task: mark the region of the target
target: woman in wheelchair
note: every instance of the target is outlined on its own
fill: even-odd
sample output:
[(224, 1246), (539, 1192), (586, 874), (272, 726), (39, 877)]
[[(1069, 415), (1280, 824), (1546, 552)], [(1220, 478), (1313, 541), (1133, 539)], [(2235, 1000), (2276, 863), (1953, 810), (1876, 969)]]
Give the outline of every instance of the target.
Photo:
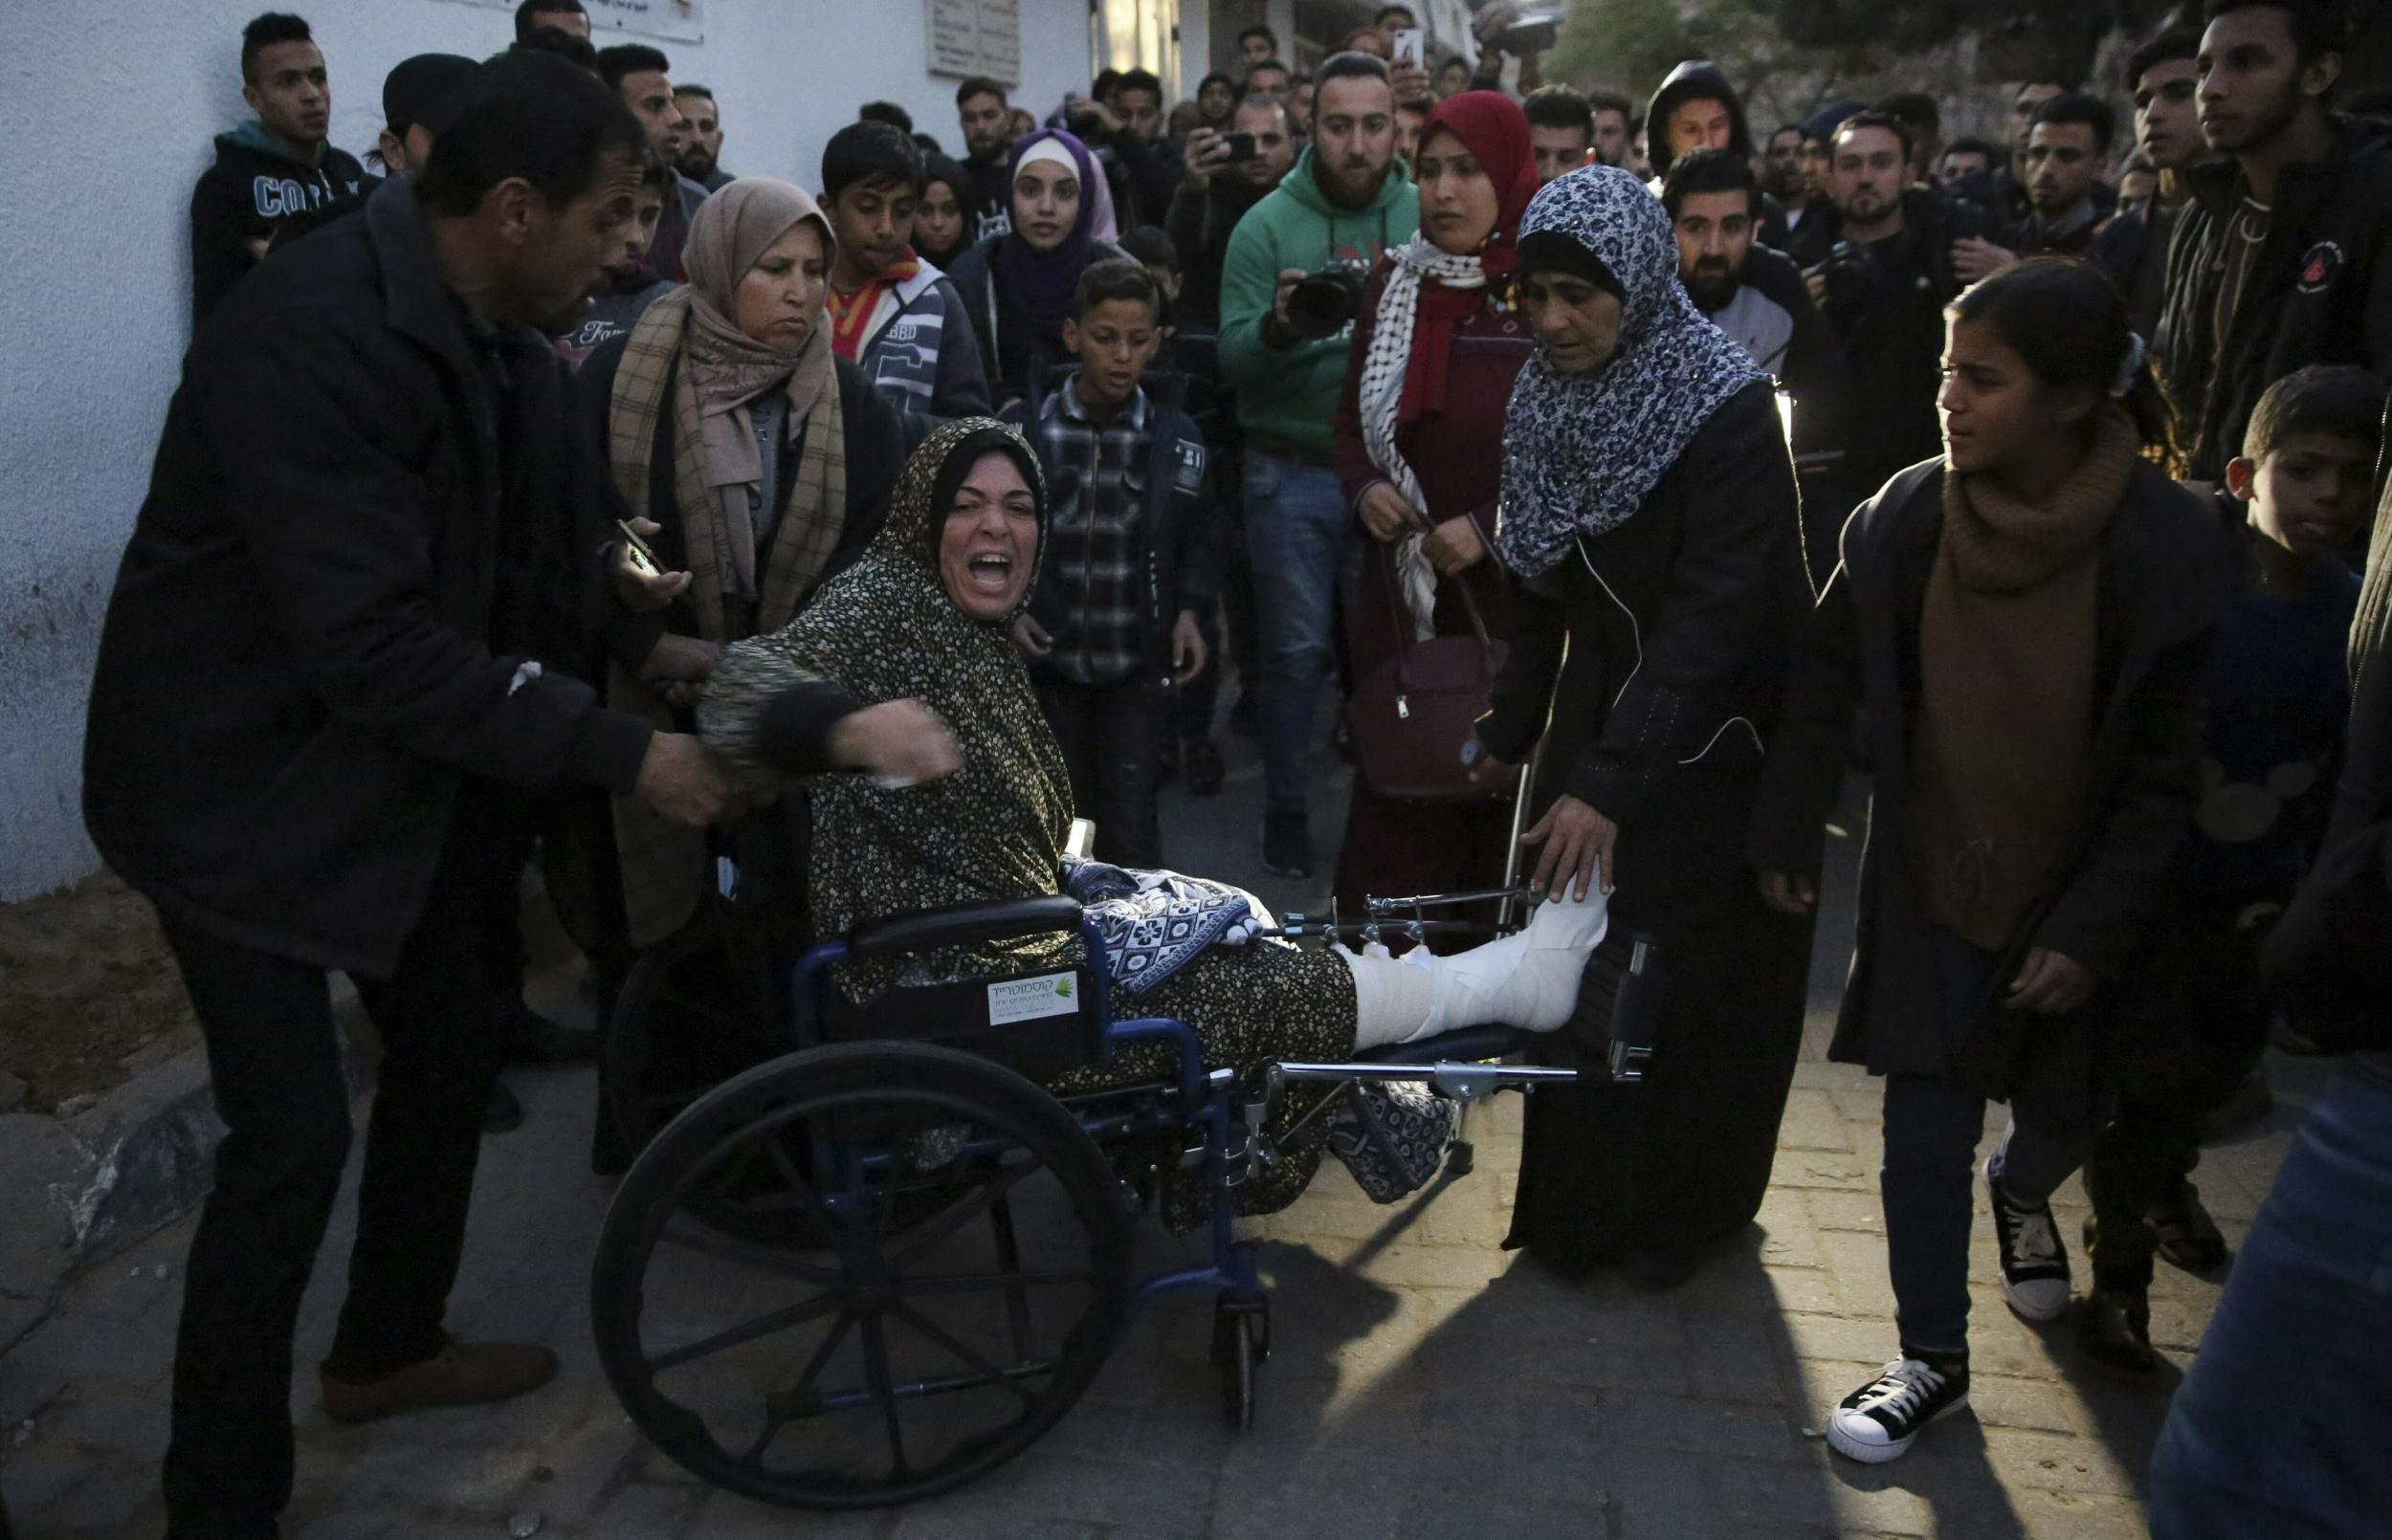
[[(886, 917), (935, 907), (1058, 893), (1073, 809), (1066, 771), (1008, 632), (1036, 579), (1048, 505), (1036, 457), (1018, 431), (985, 418), (942, 426), (910, 458), (872, 548), (790, 626), (727, 649), (698, 715), (704, 737), (745, 787), (762, 796), (800, 778), (809, 784), (813, 833), (808, 884), (815, 931), (835, 935)], [(1584, 882), (1539, 906), (1526, 930), (1459, 955), (1304, 952), (1278, 940), (1225, 941), (1158, 962), (1169, 975), (1139, 993), (1140, 1014), (1181, 1018), (1195, 1029), (1207, 1067), (1244, 1068), (1274, 1058), (1328, 1059), (1491, 1022), (1551, 1032), (1570, 1018), (1585, 959), (1604, 935), (1607, 894)], [(1076, 937), (1046, 935), (841, 964), (837, 986), (860, 1005), (889, 987), (1072, 967), (1079, 960)], [(1239, 1208), (1259, 1213), (1294, 1200), (1318, 1166), (1318, 1147), (1276, 1163), (1264, 1182), (1240, 1190)], [(1125, 1051), (1105, 1078), (1153, 1077), (1165, 1049)]]

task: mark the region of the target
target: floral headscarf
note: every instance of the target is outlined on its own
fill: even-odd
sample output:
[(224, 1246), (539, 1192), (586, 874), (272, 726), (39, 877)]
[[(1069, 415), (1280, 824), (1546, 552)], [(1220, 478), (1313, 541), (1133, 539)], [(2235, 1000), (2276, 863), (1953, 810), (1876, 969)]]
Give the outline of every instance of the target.
[[(963, 767), (941, 781), (893, 787), (849, 771), (825, 774), (810, 781), (812, 839), (808, 875), (811, 919), (818, 935), (838, 935), (870, 920), (925, 908), (1053, 893), (1074, 811), (1068, 775), (1005, 621), (981, 621), (957, 608), (939, 573), (938, 547), (948, 503), (973, 465), (986, 452), (1007, 452), (1021, 467), (1036, 499), (1043, 543), (1048, 499), (1035, 455), (1018, 430), (981, 417), (943, 424), (912, 455), (893, 495), (886, 523), (862, 560), (825, 585), (804, 614), (779, 631), (727, 648), (710, 682), (698, 722), (706, 741), (746, 781), (775, 779), (759, 755), (757, 737), (765, 706), (790, 685), (828, 680), (866, 706), (912, 697), (935, 712), (957, 739)], [(919, 982), (1012, 972), (1063, 957), (1074, 943), (1066, 937), (1037, 937), (918, 956), (902, 964), (855, 964), (842, 970), (842, 984), (859, 1001), (898, 979)]]
[(1516, 572), (1532, 577), (1554, 567), (1579, 537), (1604, 534), (1630, 517), (1716, 409), (1762, 376), (1742, 347), (1696, 311), (1680, 279), (1675, 238), (1664, 206), (1631, 173), (1599, 165), (1571, 171), (1543, 187), (1530, 203), (1522, 228), (1519, 267), (1523, 275), (1546, 266), (1607, 274), (1624, 304), (1617, 349), (1607, 363), (1590, 373), (1565, 374), (1552, 367), (1540, 347), (1517, 378), (1504, 427), (1505, 457), (1495, 540), (1500, 558)]

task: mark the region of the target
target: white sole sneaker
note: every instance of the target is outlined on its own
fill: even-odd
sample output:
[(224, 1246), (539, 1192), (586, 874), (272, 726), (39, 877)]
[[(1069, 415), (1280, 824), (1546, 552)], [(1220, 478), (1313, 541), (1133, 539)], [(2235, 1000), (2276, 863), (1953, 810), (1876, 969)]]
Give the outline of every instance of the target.
[[(1890, 1437), (1883, 1425), (1872, 1418), (1838, 1407), (1831, 1409), (1826, 1432), (1827, 1441), (1836, 1452), (1856, 1462), (1872, 1464), (1887, 1463), (1903, 1457), (1924, 1428), (1968, 1407), (1965, 1392), (1939, 1410), (1906, 1436), (1897, 1440)], [(1847, 1421), (1859, 1425), (1848, 1431)]]

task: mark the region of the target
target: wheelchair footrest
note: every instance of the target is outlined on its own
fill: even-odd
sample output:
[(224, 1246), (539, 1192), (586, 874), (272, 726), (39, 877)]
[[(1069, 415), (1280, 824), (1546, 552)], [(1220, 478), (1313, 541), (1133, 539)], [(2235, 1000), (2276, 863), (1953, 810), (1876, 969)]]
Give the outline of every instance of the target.
[(1424, 1082), (1440, 1096), (1469, 1102), (1502, 1089), (1527, 1089), (1537, 1086), (1576, 1084), (1580, 1072), (1571, 1068), (1450, 1060), (1424, 1064), (1280, 1062), (1273, 1067), (1272, 1075), (1277, 1082)]

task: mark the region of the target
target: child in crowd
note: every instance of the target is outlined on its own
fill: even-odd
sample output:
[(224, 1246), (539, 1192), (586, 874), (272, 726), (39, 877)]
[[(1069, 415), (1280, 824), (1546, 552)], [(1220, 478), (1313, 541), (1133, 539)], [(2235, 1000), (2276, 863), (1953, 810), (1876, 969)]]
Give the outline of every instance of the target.
[(2276, 382), (2259, 401), (2217, 502), (2246, 555), (2242, 584), (2226, 615), (2203, 684), (2202, 791), (2193, 832), (2177, 853), (2170, 914), (2157, 930), (2150, 969), (2161, 984), (2167, 1048), (2123, 1082), (2117, 1117), (2102, 1134), (2085, 1173), (2093, 1209), (2086, 1238), (2095, 1284), (2078, 1320), (2084, 1347), (2098, 1363), (2138, 1374), (2153, 1369), (2147, 1294), (2156, 1252), (2193, 1271), (2223, 1266), (2227, 1247), (2187, 1177), (2197, 1160), (2204, 1115), (2238, 1090), (2259, 1063), (2270, 1015), (2256, 971), (2260, 942), (2314, 857), (2328, 820), (2349, 707), (2346, 649), (2360, 582), (2339, 555), (2366, 521), (2384, 386), (2357, 366), (2310, 366)]
[(660, 221), (672, 172), (653, 147), (645, 155), (631, 219), (624, 226), (621, 244), (606, 263), (605, 270), (591, 293), (588, 309), (577, 325), (557, 340), (558, 353), (576, 368), (600, 345), (631, 330), (651, 303), (676, 287), (650, 263), (650, 253)]
[(1071, 297), (1061, 341), (1080, 363), (1052, 392), (1006, 408), (1005, 419), (1022, 427), (1042, 459), (1052, 508), (1036, 589), (1015, 634), (1030, 656), (1036, 693), (1066, 760), (1076, 807), (1096, 822), (1098, 858), (1126, 867), (1158, 868), (1163, 859), (1156, 803), (1156, 770), (1174, 686), (1184, 686), (1205, 669), (1207, 653), (1197, 620), (1214, 600), (1216, 554), (1203, 439), (1185, 413), (1149, 394), (1142, 381), (1163, 341), (1165, 297), (1153, 275), (1134, 260), (1113, 258), (1083, 271)]
[(1830, 1056), (1885, 1076), (1881, 1198), (1899, 1354), (1830, 1411), (1826, 1437), (1840, 1455), (1870, 1463), (1900, 1458), (1926, 1425), (1967, 1405), (1973, 1172), (1989, 1097), (2008, 1102), (2011, 1126), (1982, 1166), (2004, 1298), (2026, 1320), (2053, 1321), (2069, 1309), (2071, 1273), (2049, 1199), (2090, 1153), (2108, 1113), (2106, 1094), (2150, 1063), (2147, 947), (2198, 798), (2199, 693), (2216, 625), (2234, 590), (2233, 551), (2206, 508), (2141, 457), (2162, 420), (2120, 297), (2103, 273), (2078, 261), (2044, 258), (2019, 264), (1966, 290), (1949, 308), (1939, 408), (1945, 455), (1898, 473), (1847, 523), (1837, 567), (1799, 644), (1782, 722), (1770, 747), (1748, 852), (1771, 907), (1803, 913), (1816, 904), (1822, 825), (1844, 782), (1856, 715), (1875, 777), (1854, 957)]
[[(1247, 610), (1245, 634), (1251, 637), (1251, 578), (1244, 572), (1242, 520), (1231, 499), (1243, 491), (1221, 464), (1221, 450), (1236, 431), (1220, 389), (1216, 338), (1211, 329), (1190, 330), (1178, 307), (1184, 276), (1179, 254), (1170, 235), (1158, 226), (1141, 226), (1122, 234), (1120, 247), (1154, 277), (1164, 297), (1164, 341), (1146, 375), (1148, 388), (1183, 409), (1196, 425), (1214, 459), (1211, 477), (1223, 571), (1223, 614), (1234, 620), (1228, 606), (1241, 603)], [(1188, 685), (1172, 709), (1159, 755), (1162, 784), (1185, 772), (1186, 788), (1193, 796), (1209, 797), (1222, 791), (1227, 770), (1211, 731), (1223, 670), (1216, 665)], [(1219, 616), (1208, 610), (1198, 617), (1207, 655), (1221, 661)], [(1241, 677), (1252, 678), (1251, 657), (1241, 657)]]
[(909, 450), (946, 420), (987, 415), (990, 407), (979, 349), (954, 286), (937, 267), (920, 259), (910, 243), (927, 174), (923, 153), (905, 132), (886, 122), (863, 121), (842, 129), (829, 140), (822, 158), (822, 204), (836, 235), (828, 302), (833, 352), (858, 365), (903, 422)]

